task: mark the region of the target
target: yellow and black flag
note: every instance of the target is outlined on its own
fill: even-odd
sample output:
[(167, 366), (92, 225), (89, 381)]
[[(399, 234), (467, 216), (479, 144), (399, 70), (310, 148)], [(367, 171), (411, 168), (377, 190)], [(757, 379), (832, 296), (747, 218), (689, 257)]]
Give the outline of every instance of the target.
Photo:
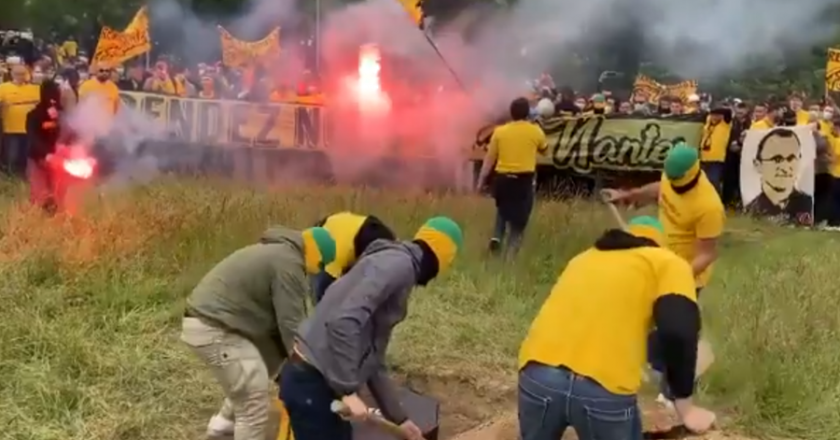
[(827, 92), (840, 92), (840, 49), (828, 48), (827, 53), (827, 57), (825, 77), (825, 87)]
[(422, 30), (425, 16), (423, 10), (423, 4), (424, 0), (397, 0), (409, 15), (414, 23)]

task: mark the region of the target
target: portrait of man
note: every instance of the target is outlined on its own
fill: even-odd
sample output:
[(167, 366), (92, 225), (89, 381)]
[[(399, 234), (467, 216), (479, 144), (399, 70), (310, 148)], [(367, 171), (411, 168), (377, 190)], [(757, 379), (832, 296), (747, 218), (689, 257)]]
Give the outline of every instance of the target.
[(743, 200), (747, 211), (757, 215), (780, 218), (784, 221), (802, 225), (810, 225), (813, 221), (813, 162), (815, 147), (810, 126), (802, 127), (781, 127), (768, 130), (751, 130), (747, 133), (741, 159), (741, 183)]

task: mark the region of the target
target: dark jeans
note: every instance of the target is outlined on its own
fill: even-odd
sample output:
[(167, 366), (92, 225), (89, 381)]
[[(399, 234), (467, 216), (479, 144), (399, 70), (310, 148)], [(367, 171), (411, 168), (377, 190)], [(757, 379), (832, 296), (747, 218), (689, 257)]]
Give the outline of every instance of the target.
[(4, 134), (2, 137), (2, 155), (0, 155), (0, 165), (5, 173), (13, 176), (22, 178), (26, 176), (26, 172), (28, 156), (29, 141), (26, 134)]
[(834, 193), (834, 178), (829, 174), (825, 173), (815, 174), (814, 183), (814, 223), (817, 224), (823, 222), (827, 222), (831, 223), (836, 214), (834, 211), (835, 202)]
[(721, 198), (723, 197), (723, 184), (725, 165), (723, 162), (701, 162), (701, 168), (710, 182), (715, 188)]
[(314, 298), (316, 305), (322, 299), (327, 289), (337, 278), (334, 278), (328, 273), (322, 270), (321, 272), (311, 277), (311, 286)]
[(643, 439), (641, 418), (635, 395), (619, 395), (610, 392), (596, 382), (586, 377), (578, 375), (564, 368), (558, 368), (532, 363), (520, 371), (518, 389), (518, 408), (521, 440), (556, 440), (561, 438), (564, 431), (570, 426), (574, 428), (580, 440), (639, 440)]
[(331, 411), (331, 403), (337, 397), (322, 375), (312, 367), (298, 359), (292, 358), (285, 363), (280, 374), (280, 397), (286, 408), (294, 436), (296, 440), (352, 440), (352, 425), (342, 419)]

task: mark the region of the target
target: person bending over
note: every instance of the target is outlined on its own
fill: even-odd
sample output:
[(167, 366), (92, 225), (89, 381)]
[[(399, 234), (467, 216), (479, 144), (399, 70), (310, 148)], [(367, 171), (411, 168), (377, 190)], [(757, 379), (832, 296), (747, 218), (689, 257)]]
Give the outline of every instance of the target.
[(396, 236), (389, 227), (378, 218), (372, 215), (362, 215), (350, 212), (341, 212), (330, 215), (318, 222), (315, 226), (323, 227), (333, 236), (336, 242), (336, 257), (334, 261), (326, 266), (324, 270), (313, 277), (313, 294), (316, 303), (320, 301), (329, 286), (344, 273), (348, 271), (370, 243), (378, 239), (395, 240)]
[(463, 241), (461, 228), (445, 216), (429, 219), (419, 230), (412, 241), (378, 240), (370, 244), (352, 269), (332, 284), (312, 314), (299, 327), (293, 354), (282, 370), (280, 392), (296, 440), (353, 440), (353, 429), (350, 423), (331, 411), (333, 399), (339, 399), (345, 406), (350, 419), (359, 421), (369, 417), (368, 407), (358, 395), (366, 384), (385, 418), (400, 426), (406, 440), (421, 440), (423, 433), (406, 415), (397, 397), (395, 388), (387, 374), (385, 358), (394, 328), (407, 316), (409, 297), (415, 286), (423, 286), (448, 269), (454, 260)]
[[(637, 398), (646, 361), (646, 347), (649, 328), (654, 325), (658, 328), (666, 374), (665, 378), (673, 393), (678, 414), (686, 427), (697, 434), (708, 430), (716, 420), (712, 412), (694, 405), (692, 401), (700, 319), (692, 270), (685, 260), (663, 247), (664, 231), (662, 224), (653, 217), (644, 216), (631, 219), (627, 230), (612, 229), (605, 232), (592, 247), (577, 255), (567, 264), (534, 320), (519, 352), (518, 412), (521, 440), (557, 440), (569, 426), (574, 428), (580, 440), (621, 439), (642, 440), (641, 414)], [(609, 276), (604, 276), (604, 268), (610, 268)]]
[(247, 246), (234, 252), (211, 269), (188, 296), (182, 327), (181, 339), (211, 370), (226, 396), (220, 411), (212, 417), (208, 426), (208, 435), (214, 437), (234, 435), (234, 440), (265, 440), (277, 435), (270, 431), (269, 417), (272, 405), (271, 383), (294, 346), (294, 334), (300, 322), (305, 318), (308, 289), (307, 274), (317, 273), (334, 260), (336, 244), (327, 230), (315, 227), (300, 231), (275, 226), (264, 233), (259, 243)]

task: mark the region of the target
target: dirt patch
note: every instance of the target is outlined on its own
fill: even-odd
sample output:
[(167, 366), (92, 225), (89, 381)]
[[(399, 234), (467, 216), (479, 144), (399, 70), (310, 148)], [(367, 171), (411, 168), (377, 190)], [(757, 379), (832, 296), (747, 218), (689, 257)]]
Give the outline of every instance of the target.
[[(489, 383), (476, 384), (454, 378), (405, 378), (404, 383), (411, 388), (438, 399), (441, 404), (440, 413), (440, 440), (519, 440), (516, 407), (516, 391), (514, 386), (500, 383)], [(673, 413), (652, 401), (644, 399), (641, 403), (645, 430), (666, 430), (674, 426), (677, 422)], [(750, 438), (727, 433), (722, 431), (716, 431), (700, 436), (677, 437), (684, 440), (755, 440)], [(578, 438), (572, 430), (568, 430), (562, 440), (575, 440)]]

